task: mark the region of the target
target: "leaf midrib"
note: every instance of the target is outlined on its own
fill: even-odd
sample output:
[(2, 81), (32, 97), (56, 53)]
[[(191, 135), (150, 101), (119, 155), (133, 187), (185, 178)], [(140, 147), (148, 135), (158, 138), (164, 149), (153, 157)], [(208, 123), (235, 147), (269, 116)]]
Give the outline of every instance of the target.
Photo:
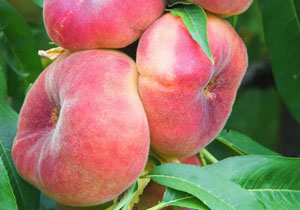
[(189, 199), (195, 197), (193, 196), (185, 196), (187, 197), (177, 198), (179, 199), (174, 199), (170, 201), (164, 202), (166, 201), (163, 201), (165, 205), (166, 204), (167, 205), (178, 202), (179, 201)]
[(265, 188), (261, 189), (247, 189), (247, 191), (255, 192), (255, 191), (259, 192), (260, 191), (269, 191), (284, 192), (289, 192), (300, 193), (300, 190), (288, 189), (274, 189)]

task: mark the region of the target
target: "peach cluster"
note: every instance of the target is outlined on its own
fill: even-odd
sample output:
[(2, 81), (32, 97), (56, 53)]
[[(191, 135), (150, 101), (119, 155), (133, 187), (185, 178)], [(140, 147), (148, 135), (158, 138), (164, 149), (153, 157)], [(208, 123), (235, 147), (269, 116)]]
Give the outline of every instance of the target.
[[(195, 155), (216, 137), (223, 127), (230, 113), (240, 83), (247, 67), (247, 53), (243, 42), (228, 22), (207, 12), (207, 36), (215, 63), (210, 61), (198, 43), (193, 39), (180, 18), (167, 13), (163, 15), (167, 0), (80, 0), (61, 1), (57, 0), (44, 0), (44, 21), (49, 36), (54, 43), (67, 50), (42, 72), (31, 88), (27, 95), (20, 113), (18, 128), (12, 151), (13, 160), (18, 171), (21, 176), (63, 206), (92, 206), (111, 201), (125, 191), (142, 173), (146, 164), (150, 147), (161, 155), (179, 158), (185, 163), (200, 165), (199, 161)], [(209, 11), (224, 16), (241, 13), (246, 9), (253, 0), (225, 0), (219, 1), (191, 0)], [(128, 46), (139, 39), (136, 61), (116, 49)], [(164, 188), (155, 186), (152, 193), (163, 194)], [(145, 190), (145, 196), (139, 208), (143, 209), (143, 202), (148, 203), (147, 192), (152, 189)], [(183, 158), (194, 156), (190, 159), (182, 160)]]

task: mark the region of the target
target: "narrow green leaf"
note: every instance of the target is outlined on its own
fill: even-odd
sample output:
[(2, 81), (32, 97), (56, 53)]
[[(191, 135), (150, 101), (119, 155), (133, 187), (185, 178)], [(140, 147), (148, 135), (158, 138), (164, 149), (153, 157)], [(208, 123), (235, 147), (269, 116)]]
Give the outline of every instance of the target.
[(0, 192), (0, 209), (11, 210), (15, 210), (19, 209), (17, 207), (15, 196), (14, 196), (12, 188), (10, 184), (8, 175), (1, 158), (0, 156), (0, 187), (1, 185)]
[(23, 180), (18, 174), (14, 166), (11, 155), (11, 151), (13, 140), (16, 134), (18, 117), (17, 113), (13, 111), (7, 103), (7, 91), (6, 82), (3, 70), (0, 65), (0, 140), (0, 155), (7, 170), (14, 193), (16, 197), (19, 209), (26, 210), (34, 210), (38, 209), (39, 203), (39, 191), (35, 188)]
[(148, 158), (149, 161), (155, 166), (161, 165), (161, 163), (157, 158), (152, 155), (149, 155)]
[(205, 13), (203, 9), (197, 5), (191, 4), (193, 5), (185, 5), (181, 7), (175, 8), (170, 9), (170, 12), (175, 16), (180, 16), (183, 22), (187, 28), (192, 37), (201, 47), (204, 52), (208, 57), (214, 65), (214, 61), (212, 53), (208, 42), (207, 35), (207, 18)]
[[(299, 57), (300, 53), (300, 24), (299, 17), (296, 10), (295, 3), (299, 0), (260, 0), (259, 3), (260, 9), (262, 13), (264, 33), (269, 55), (276, 84), (280, 95), (296, 119), (300, 124), (300, 96), (299, 92), (300, 88), (300, 61)], [(298, 7), (299, 3), (297, 3)]]
[(43, 6), (44, 0), (32, 0), (35, 4), (42, 8), (43, 8)]
[(168, 0), (167, 5), (169, 6), (167, 7), (172, 7), (172, 6), (180, 4), (189, 5), (193, 4), (193, 3), (187, 0)]
[(3, 32), (0, 39), (1, 43), (1, 52), (12, 69), (18, 74), (23, 77), (28, 76), (27, 78), (28, 82), (34, 82), (34, 81), (42, 70), (42, 68), (39, 56), (37, 55), (37, 51), (36, 44), (34, 38), (30, 29), (23, 18), (10, 5), (4, 0), (0, 0), (0, 27)]
[(191, 165), (181, 164), (165, 164), (160, 166), (155, 167), (146, 177), (150, 178), (154, 181), (158, 183), (166, 186), (170, 188), (192, 194), (194, 196), (199, 199), (207, 206), (212, 209), (233, 210), (241, 210), (245, 209), (250, 210), (254, 209), (258, 210), (265, 209), (261, 202), (259, 201), (253, 196), (239, 185), (223, 178), (223, 177), (211, 172), (203, 167), (199, 167)]
[(240, 185), (254, 195), (261, 201), (262, 201), (268, 210), (289, 210), (300, 209), (300, 184), (299, 180), (300, 170), (300, 158), (288, 158), (276, 156), (270, 156), (251, 155), (247, 156), (234, 157), (226, 159), (215, 164), (205, 167), (215, 173)]
[(235, 15), (228, 18), (228, 19), (234, 29), (236, 29), (237, 23), (238, 21), (238, 17), (240, 16), (237, 15)]
[(242, 155), (256, 154), (265, 155), (275, 155), (279, 156), (279, 154), (259, 144), (247, 136), (238, 132), (234, 131), (229, 131), (223, 130), (216, 139), (229, 147), (235, 151)]
[(126, 210), (128, 207), (130, 203), (134, 197), (135, 194), (138, 188), (138, 183), (136, 182), (133, 184), (132, 184), (130, 188), (126, 191), (124, 195), (120, 201), (114, 209), (115, 210)]
[(32, 83), (30, 83), (27, 88), (25, 92), (25, 95), (27, 95), (27, 94), (31, 88), (32, 87)]

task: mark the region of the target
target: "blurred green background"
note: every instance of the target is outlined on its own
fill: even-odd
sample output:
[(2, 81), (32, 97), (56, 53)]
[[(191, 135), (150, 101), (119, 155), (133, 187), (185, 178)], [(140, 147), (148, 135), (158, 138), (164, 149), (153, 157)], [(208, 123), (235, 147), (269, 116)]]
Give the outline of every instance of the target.
[[(225, 127), (225, 128), (235, 130), (245, 134), (262, 144), (286, 156), (300, 156), (300, 124), (295, 120), (278, 93), (275, 83), (271, 65), (264, 36), (263, 20), (258, 1), (255, 0), (249, 9), (243, 14), (239, 15), (236, 27), (237, 31), (244, 41), (247, 47), (249, 59), (249, 66), (238, 93), (236, 101), (234, 105), (232, 113)], [(300, 53), (297, 58), (300, 60)], [(300, 72), (300, 65), (297, 70)]]

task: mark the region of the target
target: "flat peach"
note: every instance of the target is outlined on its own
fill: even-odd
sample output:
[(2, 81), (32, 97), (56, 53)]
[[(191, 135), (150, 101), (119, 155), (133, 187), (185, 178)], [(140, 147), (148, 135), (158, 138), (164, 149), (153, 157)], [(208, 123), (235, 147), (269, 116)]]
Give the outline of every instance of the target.
[(147, 160), (150, 141), (149, 136), (149, 130), (145, 112), (137, 92), (137, 71), (134, 61), (124, 54), (116, 51), (98, 50), (91, 50), (74, 53), (64, 53), (41, 74), (28, 93), (20, 113), (17, 135), (14, 141), (12, 154), (15, 165), (20, 175), (30, 183), (37, 187), (51, 198), (62, 204), (73, 206), (90, 206), (100, 204), (113, 199), (122, 193), (136, 180), (143, 170)]
[(169, 13), (157, 20), (143, 35), (140, 40), (137, 53), (137, 66), (140, 73), (139, 82), (139, 92), (146, 111), (150, 129), (151, 145), (157, 152), (168, 156), (183, 157), (190, 156), (198, 152), (215, 138), (224, 126), (231, 111), (235, 99), (236, 93), (247, 67), (248, 62), (246, 49), (243, 42), (228, 22), (215, 16), (208, 14), (207, 36), (215, 62), (214, 66), (197, 43), (193, 40), (180, 17), (175, 17)]
[(63, 48), (75, 51), (85, 49), (108, 48), (122, 48), (127, 46), (137, 40), (145, 29), (151, 25), (163, 12), (166, 4), (166, 0), (96, 0), (98, 1), (87, 0), (83, 1), (73, 0), (64, 1), (60, 0), (44, 0), (44, 21), (48, 34), (52, 41)]

